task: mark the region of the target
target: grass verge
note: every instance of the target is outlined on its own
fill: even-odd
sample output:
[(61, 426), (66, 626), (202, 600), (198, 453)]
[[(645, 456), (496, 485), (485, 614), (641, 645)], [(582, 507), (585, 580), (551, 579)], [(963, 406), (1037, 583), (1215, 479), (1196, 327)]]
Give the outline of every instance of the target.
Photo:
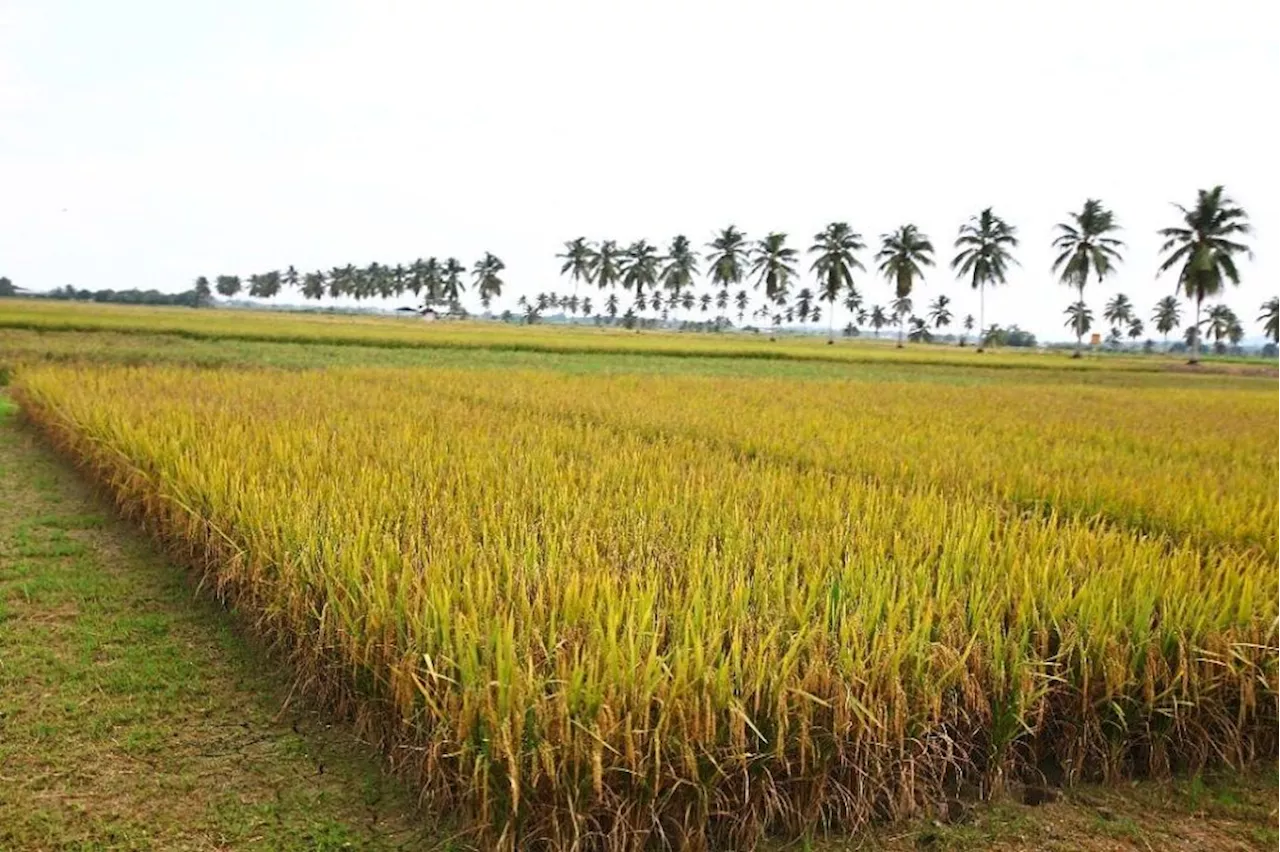
[(194, 595), (184, 573), (157, 556), (138, 534), (116, 521), (65, 464), (34, 443), (34, 436), (18, 426), (14, 405), (0, 395), (0, 850), (197, 850), (230, 849), (317, 850), (357, 849), (400, 850), (450, 848), (415, 810), (413, 801), (398, 783), (384, 776), (372, 750), (356, 743), (349, 729), (335, 726), (289, 697), (281, 668), (239, 636), (233, 615)]

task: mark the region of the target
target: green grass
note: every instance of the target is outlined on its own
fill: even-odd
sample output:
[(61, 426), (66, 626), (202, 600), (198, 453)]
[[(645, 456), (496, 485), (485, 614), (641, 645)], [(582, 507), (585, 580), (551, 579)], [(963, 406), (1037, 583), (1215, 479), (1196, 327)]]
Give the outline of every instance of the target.
[(242, 849), (304, 850), (446, 848), (407, 795), (348, 730), (294, 701), (286, 705), (288, 679), (276, 663), (240, 638), (233, 615), (196, 596), (184, 573), (153, 553), (145, 540), (115, 521), (66, 466), (39, 447), (19, 424), (13, 403), (0, 395), (0, 850), (127, 850)]

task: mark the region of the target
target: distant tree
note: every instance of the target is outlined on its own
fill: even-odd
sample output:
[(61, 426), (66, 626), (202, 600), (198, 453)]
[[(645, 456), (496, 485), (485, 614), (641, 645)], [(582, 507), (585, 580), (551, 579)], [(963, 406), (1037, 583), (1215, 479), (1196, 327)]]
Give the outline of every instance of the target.
[(746, 290), (739, 290), (734, 299), (734, 303), (738, 313), (739, 324), (742, 324), (749, 302), (749, 297)]
[(215, 287), (218, 293), (224, 297), (231, 298), (241, 291), (241, 280), (239, 276), (231, 275), (219, 275), (216, 279)]
[(637, 297), (641, 297), (647, 288), (654, 288), (658, 278), (658, 267), (659, 259), (656, 248), (643, 240), (638, 240), (630, 245), (622, 256), (619, 271), (621, 275), (621, 283), (624, 288), (635, 293)]
[[(784, 306), (790, 285), (797, 276), (796, 263), (797, 251), (786, 245), (787, 234), (774, 231), (756, 242), (751, 254), (751, 273), (755, 278), (757, 288), (763, 288), (766, 303)], [(780, 324), (775, 316), (774, 328)]]
[[(1078, 303), (1083, 303), (1084, 288), (1092, 274), (1100, 284), (1122, 259), (1121, 250), (1124, 246), (1123, 241), (1108, 235), (1120, 230), (1112, 212), (1106, 209), (1098, 199), (1087, 199), (1080, 213), (1069, 214), (1070, 221), (1056, 225), (1058, 235), (1053, 242), (1053, 247), (1061, 251), (1053, 263), (1053, 270), (1058, 273), (1063, 284), (1076, 287), (1079, 295)], [(1083, 332), (1078, 332), (1074, 357), (1081, 357)]]
[[(198, 307), (210, 304), (212, 300), (212, 291), (209, 280), (206, 276), (201, 275), (195, 280), (193, 289), (195, 294), (195, 306)], [(0, 286), (0, 295), (6, 295), (3, 290)]]
[(1078, 342), (1092, 328), (1093, 313), (1083, 301), (1079, 301), (1069, 306), (1065, 312), (1068, 318), (1066, 326), (1076, 334)]
[(606, 240), (601, 242), (599, 249), (595, 256), (594, 265), (595, 283), (600, 290), (609, 290), (617, 286), (621, 278), (620, 268), (622, 260), (622, 253), (615, 240)]
[[(0, 276), (0, 297), (9, 297), (17, 295), (18, 289), (8, 277), (4, 276)], [(206, 278), (206, 285), (208, 283)]]
[(606, 300), (605, 305), (606, 312), (611, 319), (613, 319), (617, 317), (619, 310), (619, 303), (616, 293), (611, 292)]
[(583, 297), (581, 304), (581, 308), (583, 316), (591, 316), (592, 314), (593, 303), (590, 297)]
[(1104, 308), (1103, 317), (1111, 326), (1112, 330), (1118, 330), (1120, 326), (1130, 322), (1134, 318), (1133, 311), (1133, 306), (1128, 297), (1121, 293), (1109, 300)]
[(441, 293), (443, 300), (447, 302), (451, 309), (455, 310), (460, 306), (461, 294), (466, 289), (461, 277), (467, 269), (456, 258), (450, 257), (445, 262), (442, 272)]
[(713, 300), (711, 293), (703, 293), (698, 298), (698, 304), (700, 312), (705, 313), (709, 313)]
[(1239, 319), (1233, 316), (1228, 328), (1227, 335), (1229, 341), (1233, 348), (1238, 350), (1244, 336), (1244, 330), (1242, 324)]
[(484, 309), (488, 310), (493, 299), (499, 297), (504, 283), (499, 275), (505, 268), (503, 261), (490, 252), (486, 252), (482, 259), (476, 262), (473, 268), (473, 279)]
[(802, 324), (808, 321), (814, 306), (814, 297), (812, 291), (808, 288), (802, 288), (798, 293), (795, 308), (795, 312), (798, 316)]
[[(1191, 209), (1175, 203), (1182, 216), (1182, 224), (1162, 229), (1157, 233), (1166, 240), (1159, 251), (1166, 255), (1159, 268), (1160, 274), (1177, 267), (1179, 288), (1195, 305), (1195, 322), (1191, 325), (1193, 341), (1198, 339), (1201, 305), (1205, 298), (1218, 295), (1224, 288), (1224, 281), (1238, 286), (1240, 278), (1234, 256), (1241, 254), (1252, 257), (1250, 248), (1240, 240), (1252, 233), (1247, 213), (1225, 194), (1224, 186), (1218, 185), (1209, 190), (1199, 190), (1195, 205)], [(1189, 344), (1191, 352), (1190, 363), (1198, 363), (1199, 348), (1194, 342)]]
[[(980, 295), (979, 328), (983, 326), (985, 307), (985, 286), (1005, 283), (1009, 265), (1018, 263), (1012, 256), (1011, 250), (1018, 245), (1015, 228), (993, 213), (989, 206), (971, 218), (969, 222), (961, 226), (954, 246), (958, 251), (951, 263), (951, 268), (960, 275), (969, 278), (972, 287), (978, 290)], [(983, 351), (981, 344), (977, 351)]]
[(917, 278), (923, 279), (923, 267), (934, 265), (932, 243), (914, 225), (906, 224), (895, 231), (881, 236), (881, 247), (876, 256), (881, 274), (891, 283), (895, 285), (895, 311), (899, 318), (899, 330), (898, 347), (902, 348), (905, 314), (896, 307), (905, 300), (910, 312), (909, 298)]
[(568, 274), (573, 282), (575, 295), (579, 281), (592, 285), (600, 257), (589, 242), (583, 236), (564, 243), (565, 251), (556, 257), (565, 260), (560, 271), (562, 275)]
[(1128, 335), (1131, 340), (1137, 341), (1144, 334), (1144, 324), (1138, 317), (1131, 317), (1129, 320)]
[(729, 290), (725, 288), (720, 288), (715, 295), (715, 308), (723, 315), (728, 309), (731, 297)]
[(1228, 338), (1232, 324), (1239, 324), (1236, 315), (1226, 305), (1218, 304), (1211, 307), (1203, 323), (1205, 327), (1207, 336), (1219, 344), (1219, 351), (1221, 351), (1221, 341)]
[(699, 273), (699, 253), (693, 249), (689, 240), (683, 235), (677, 235), (672, 240), (665, 255), (662, 259), (662, 266), (659, 276), (663, 288), (679, 297), (683, 305), (682, 294), (693, 287), (695, 278)]
[[(283, 284), (291, 289), (297, 289), (300, 283), (301, 277), (297, 269), (293, 265), (289, 265), (283, 275)], [(401, 267), (397, 267), (400, 271), (402, 278), (405, 272)]]
[(819, 299), (830, 304), (828, 342), (834, 342), (834, 305), (842, 292), (847, 292), (853, 304), (849, 311), (856, 311), (860, 301), (852, 276), (854, 268), (865, 271), (865, 267), (856, 255), (866, 247), (861, 234), (857, 233), (845, 222), (834, 222), (814, 236), (814, 243), (809, 249), (809, 254), (817, 255), (810, 268), (820, 282)]
[(908, 336), (911, 342), (917, 342), (926, 343), (931, 342), (933, 338), (926, 320), (912, 315), (909, 319), (910, 329)]
[(929, 320), (939, 329), (943, 328), (950, 324), (952, 319), (953, 315), (949, 308), (950, 299), (945, 294), (941, 294), (929, 305), (928, 312)]
[(316, 271), (307, 273), (303, 276), (300, 292), (305, 299), (312, 300), (321, 300), (325, 294), (325, 286), (326, 282), (324, 273), (320, 271)]
[(1156, 304), (1152, 318), (1156, 330), (1164, 336), (1165, 350), (1169, 349), (1168, 338), (1170, 332), (1179, 327), (1181, 320), (1180, 306), (1175, 296), (1164, 296)]
[(869, 321), (874, 331), (874, 335), (878, 340), (880, 329), (889, 324), (889, 317), (881, 306), (877, 305), (873, 305), (870, 314)]
[(1262, 304), (1261, 309), (1262, 313), (1256, 319), (1264, 324), (1264, 335), (1274, 343), (1280, 342), (1280, 298), (1274, 297)]
[(899, 327), (899, 348), (901, 348), (907, 319), (913, 309), (913, 302), (909, 296), (897, 296), (891, 302), (891, 307), (893, 314), (897, 319), (897, 323)]
[[(707, 245), (708, 253), (706, 257), (712, 285), (727, 291), (732, 287), (740, 285), (745, 277), (748, 258), (748, 245), (746, 235), (735, 227), (731, 225), (718, 233)], [(741, 321), (746, 309), (745, 305), (739, 307), (739, 321)], [(745, 295), (745, 290), (739, 292)]]
[(863, 308), (863, 298), (861, 294), (855, 286), (851, 284), (846, 290), (842, 305), (855, 317), (855, 327), (865, 322), (866, 316), (866, 312)]

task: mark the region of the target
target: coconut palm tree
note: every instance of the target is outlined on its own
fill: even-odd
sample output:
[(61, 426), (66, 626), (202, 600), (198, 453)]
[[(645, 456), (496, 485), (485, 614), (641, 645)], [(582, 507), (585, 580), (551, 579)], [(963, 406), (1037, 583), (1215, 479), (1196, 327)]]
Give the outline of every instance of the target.
[[(834, 222), (814, 236), (814, 243), (808, 250), (810, 255), (817, 255), (810, 268), (820, 282), (819, 298), (830, 303), (828, 343), (834, 343), (834, 306), (842, 291), (847, 291), (852, 295), (858, 295), (853, 284), (852, 273), (855, 268), (865, 271), (865, 267), (856, 255), (867, 247), (860, 234), (855, 231), (845, 222)], [(856, 312), (856, 306), (849, 309)]]
[(903, 337), (906, 321), (913, 309), (913, 302), (909, 296), (896, 296), (891, 302), (890, 306), (893, 314), (897, 319), (899, 330), (898, 347), (901, 348), (903, 344)]
[(932, 342), (932, 335), (925, 320), (912, 315), (909, 319), (911, 329), (908, 335), (909, 339), (913, 342), (921, 342), (925, 343)]
[[(710, 278), (712, 285), (727, 290), (731, 287), (741, 284), (745, 276), (748, 259), (748, 247), (746, 235), (731, 224), (718, 233), (706, 247), (709, 251), (706, 256)], [(744, 306), (740, 311), (740, 323), (745, 310)]]
[(451, 257), (446, 260), (442, 271), (441, 294), (452, 310), (460, 305), (461, 293), (466, 289), (461, 277), (467, 269), (455, 258)]
[(873, 305), (870, 312), (869, 323), (873, 328), (875, 337), (878, 339), (880, 329), (889, 323), (889, 318), (882, 307), (878, 305)]
[(646, 288), (653, 288), (657, 282), (659, 257), (656, 248), (642, 239), (631, 244), (622, 255), (618, 268), (623, 288), (634, 292), (638, 299), (642, 297)]
[[(785, 305), (790, 284), (797, 277), (796, 262), (798, 254), (796, 250), (786, 246), (786, 233), (772, 232), (753, 246), (750, 272), (755, 278), (757, 288), (763, 287), (765, 300), (779, 306)], [(775, 330), (778, 323), (774, 322)]]
[(488, 310), (493, 299), (501, 295), (501, 291), (504, 283), (499, 275), (505, 268), (503, 261), (491, 253), (486, 252), (483, 258), (477, 262), (473, 268), (473, 279), (484, 309)]
[(215, 288), (220, 295), (229, 298), (234, 296), (241, 291), (241, 280), (239, 276), (231, 275), (220, 275), (216, 277)]
[(694, 278), (699, 274), (699, 253), (692, 248), (690, 241), (683, 235), (678, 235), (671, 240), (667, 254), (662, 260), (663, 265), (660, 274), (661, 285), (667, 290), (679, 296), (685, 291), (693, 287)]
[(606, 290), (616, 287), (620, 279), (620, 268), (622, 261), (622, 253), (615, 240), (606, 240), (601, 243), (594, 262), (595, 281), (599, 289)]
[(709, 312), (713, 302), (713, 296), (709, 293), (703, 293), (698, 298), (698, 305), (700, 312), (705, 314)]
[(564, 260), (560, 271), (561, 275), (568, 274), (574, 285), (574, 292), (576, 296), (578, 282), (584, 282), (588, 285), (592, 284), (599, 259), (599, 255), (585, 237), (579, 237), (564, 243), (565, 251), (555, 256)]
[(1075, 332), (1079, 341), (1092, 327), (1093, 313), (1083, 301), (1078, 301), (1067, 308), (1065, 313), (1068, 318), (1066, 327)]
[(437, 303), (442, 300), (443, 290), (443, 271), (436, 257), (429, 257), (422, 266), (422, 281), (425, 294), (424, 298), (427, 303)]
[(1135, 341), (1141, 337), (1144, 331), (1144, 325), (1141, 319), (1135, 316), (1129, 318), (1128, 323), (1128, 335), (1130, 339)]
[[(1223, 290), (1225, 281), (1238, 286), (1240, 278), (1235, 261), (1235, 255), (1253, 256), (1250, 248), (1239, 240), (1252, 232), (1247, 213), (1225, 194), (1224, 186), (1218, 185), (1209, 190), (1199, 190), (1195, 204), (1190, 208), (1174, 203), (1182, 215), (1182, 224), (1161, 230), (1157, 233), (1166, 240), (1159, 251), (1166, 255), (1158, 270), (1161, 274), (1173, 268), (1178, 267), (1178, 287), (1195, 305), (1194, 339), (1198, 339), (1201, 305), (1205, 298), (1217, 295)], [(1190, 363), (1198, 363), (1198, 344), (1192, 344)]]
[(1233, 348), (1238, 348), (1244, 336), (1244, 330), (1241, 322), (1234, 315), (1229, 326), (1227, 335), (1229, 341)]
[(1273, 343), (1280, 342), (1280, 298), (1274, 297), (1262, 304), (1260, 309), (1262, 312), (1256, 320), (1264, 324), (1264, 335), (1271, 339)]
[(734, 303), (737, 310), (740, 325), (743, 323), (746, 311), (749, 304), (748, 292), (744, 289), (739, 291), (734, 298)]
[(1133, 306), (1128, 297), (1120, 293), (1106, 303), (1102, 317), (1115, 329), (1133, 320)]
[(301, 293), (305, 299), (318, 300), (322, 299), (325, 293), (325, 275), (321, 270), (304, 274), (301, 289)]
[[(934, 266), (933, 253), (934, 249), (929, 239), (912, 224), (906, 224), (895, 231), (881, 236), (881, 247), (875, 258), (879, 263), (879, 270), (886, 279), (895, 286), (896, 305), (909, 298), (917, 278), (923, 279), (923, 266)], [(899, 317), (899, 331), (898, 348), (903, 347), (904, 314), (894, 308)]]
[[(985, 307), (985, 287), (989, 285), (1004, 284), (1010, 264), (1017, 264), (1010, 251), (1018, 245), (1015, 227), (1009, 225), (989, 207), (971, 217), (970, 221), (961, 226), (953, 247), (959, 251), (951, 262), (951, 268), (961, 276), (968, 278), (973, 288), (979, 290), (980, 302), (978, 326), (983, 327)], [(978, 351), (984, 351), (980, 343)]]
[(802, 288), (797, 295), (795, 310), (802, 324), (809, 320), (814, 305), (814, 297), (812, 291), (808, 288)]
[(727, 311), (730, 301), (730, 293), (728, 289), (722, 288), (716, 292), (715, 301), (716, 310), (723, 314)]
[(953, 315), (949, 308), (950, 299), (945, 294), (941, 294), (937, 298), (928, 308), (928, 316), (930, 321), (939, 329), (943, 328), (950, 324)]
[(619, 303), (616, 292), (611, 292), (605, 302), (605, 310), (611, 320), (617, 317), (619, 310)]
[(593, 304), (590, 297), (584, 297), (581, 301), (581, 309), (583, 317), (590, 317), (592, 313)]
[(842, 305), (855, 317), (858, 325), (865, 321), (865, 312), (863, 309), (863, 298), (861, 294), (854, 285), (850, 284), (846, 290)]
[[(1061, 283), (1078, 288), (1079, 302), (1084, 303), (1083, 291), (1092, 273), (1100, 284), (1106, 276), (1112, 273), (1122, 258), (1123, 241), (1109, 235), (1119, 230), (1112, 211), (1107, 210), (1098, 199), (1087, 199), (1080, 213), (1068, 213), (1070, 221), (1056, 224), (1058, 235), (1051, 245), (1061, 251), (1053, 263), (1053, 271), (1059, 274)], [(1079, 333), (1073, 357), (1081, 357), (1083, 331)]]
[(1233, 311), (1224, 304), (1217, 304), (1210, 308), (1203, 323), (1206, 336), (1214, 340), (1220, 352), (1222, 347), (1221, 341), (1228, 337), (1232, 324), (1238, 324), (1238, 320)]
[(291, 264), (283, 274), (283, 284), (291, 289), (298, 289), (301, 276), (294, 266)]
[(1157, 331), (1163, 335), (1166, 351), (1168, 348), (1168, 337), (1170, 332), (1179, 327), (1181, 321), (1180, 306), (1175, 296), (1165, 296), (1156, 303), (1152, 319)]

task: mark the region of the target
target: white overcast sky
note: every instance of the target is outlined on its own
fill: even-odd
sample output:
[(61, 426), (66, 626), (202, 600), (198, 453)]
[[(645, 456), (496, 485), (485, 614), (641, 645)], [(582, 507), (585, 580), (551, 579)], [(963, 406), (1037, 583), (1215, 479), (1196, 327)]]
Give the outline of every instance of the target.
[[(487, 249), (506, 260), (509, 296), (568, 287), (557, 279), (560, 243), (573, 236), (661, 241), (683, 231), (700, 243), (731, 222), (755, 236), (781, 229), (803, 246), (829, 220), (845, 219), (869, 238), (914, 221), (949, 258), (956, 227), (987, 204), (1020, 229), (1022, 268), (988, 300), (988, 322), (1019, 323), (1044, 336), (1064, 337), (1062, 310), (1072, 298), (1049, 274), (1051, 226), (1090, 195), (1114, 207), (1130, 247), (1122, 273), (1088, 296), (1096, 311), (1117, 290), (1132, 296), (1145, 316), (1174, 282), (1155, 280), (1157, 229), (1174, 219), (1170, 201), (1191, 202), (1197, 189), (1220, 183), (1253, 214), (1256, 260), (1243, 264), (1244, 285), (1226, 298), (1250, 323), (1280, 283), (1276, 238), (1280, 217), (1276, 94), (1280, 89), (1280, 3), (1224, 0), (949, 2), (518, 2), (424, 2), (0, 0), (0, 271), (21, 286), (186, 289), (195, 276), (457, 256), (469, 265)], [(978, 300), (944, 268), (930, 272), (918, 299), (949, 293), (965, 312)], [(887, 302), (889, 286), (864, 278), (860, 287), (871, 302)]]

